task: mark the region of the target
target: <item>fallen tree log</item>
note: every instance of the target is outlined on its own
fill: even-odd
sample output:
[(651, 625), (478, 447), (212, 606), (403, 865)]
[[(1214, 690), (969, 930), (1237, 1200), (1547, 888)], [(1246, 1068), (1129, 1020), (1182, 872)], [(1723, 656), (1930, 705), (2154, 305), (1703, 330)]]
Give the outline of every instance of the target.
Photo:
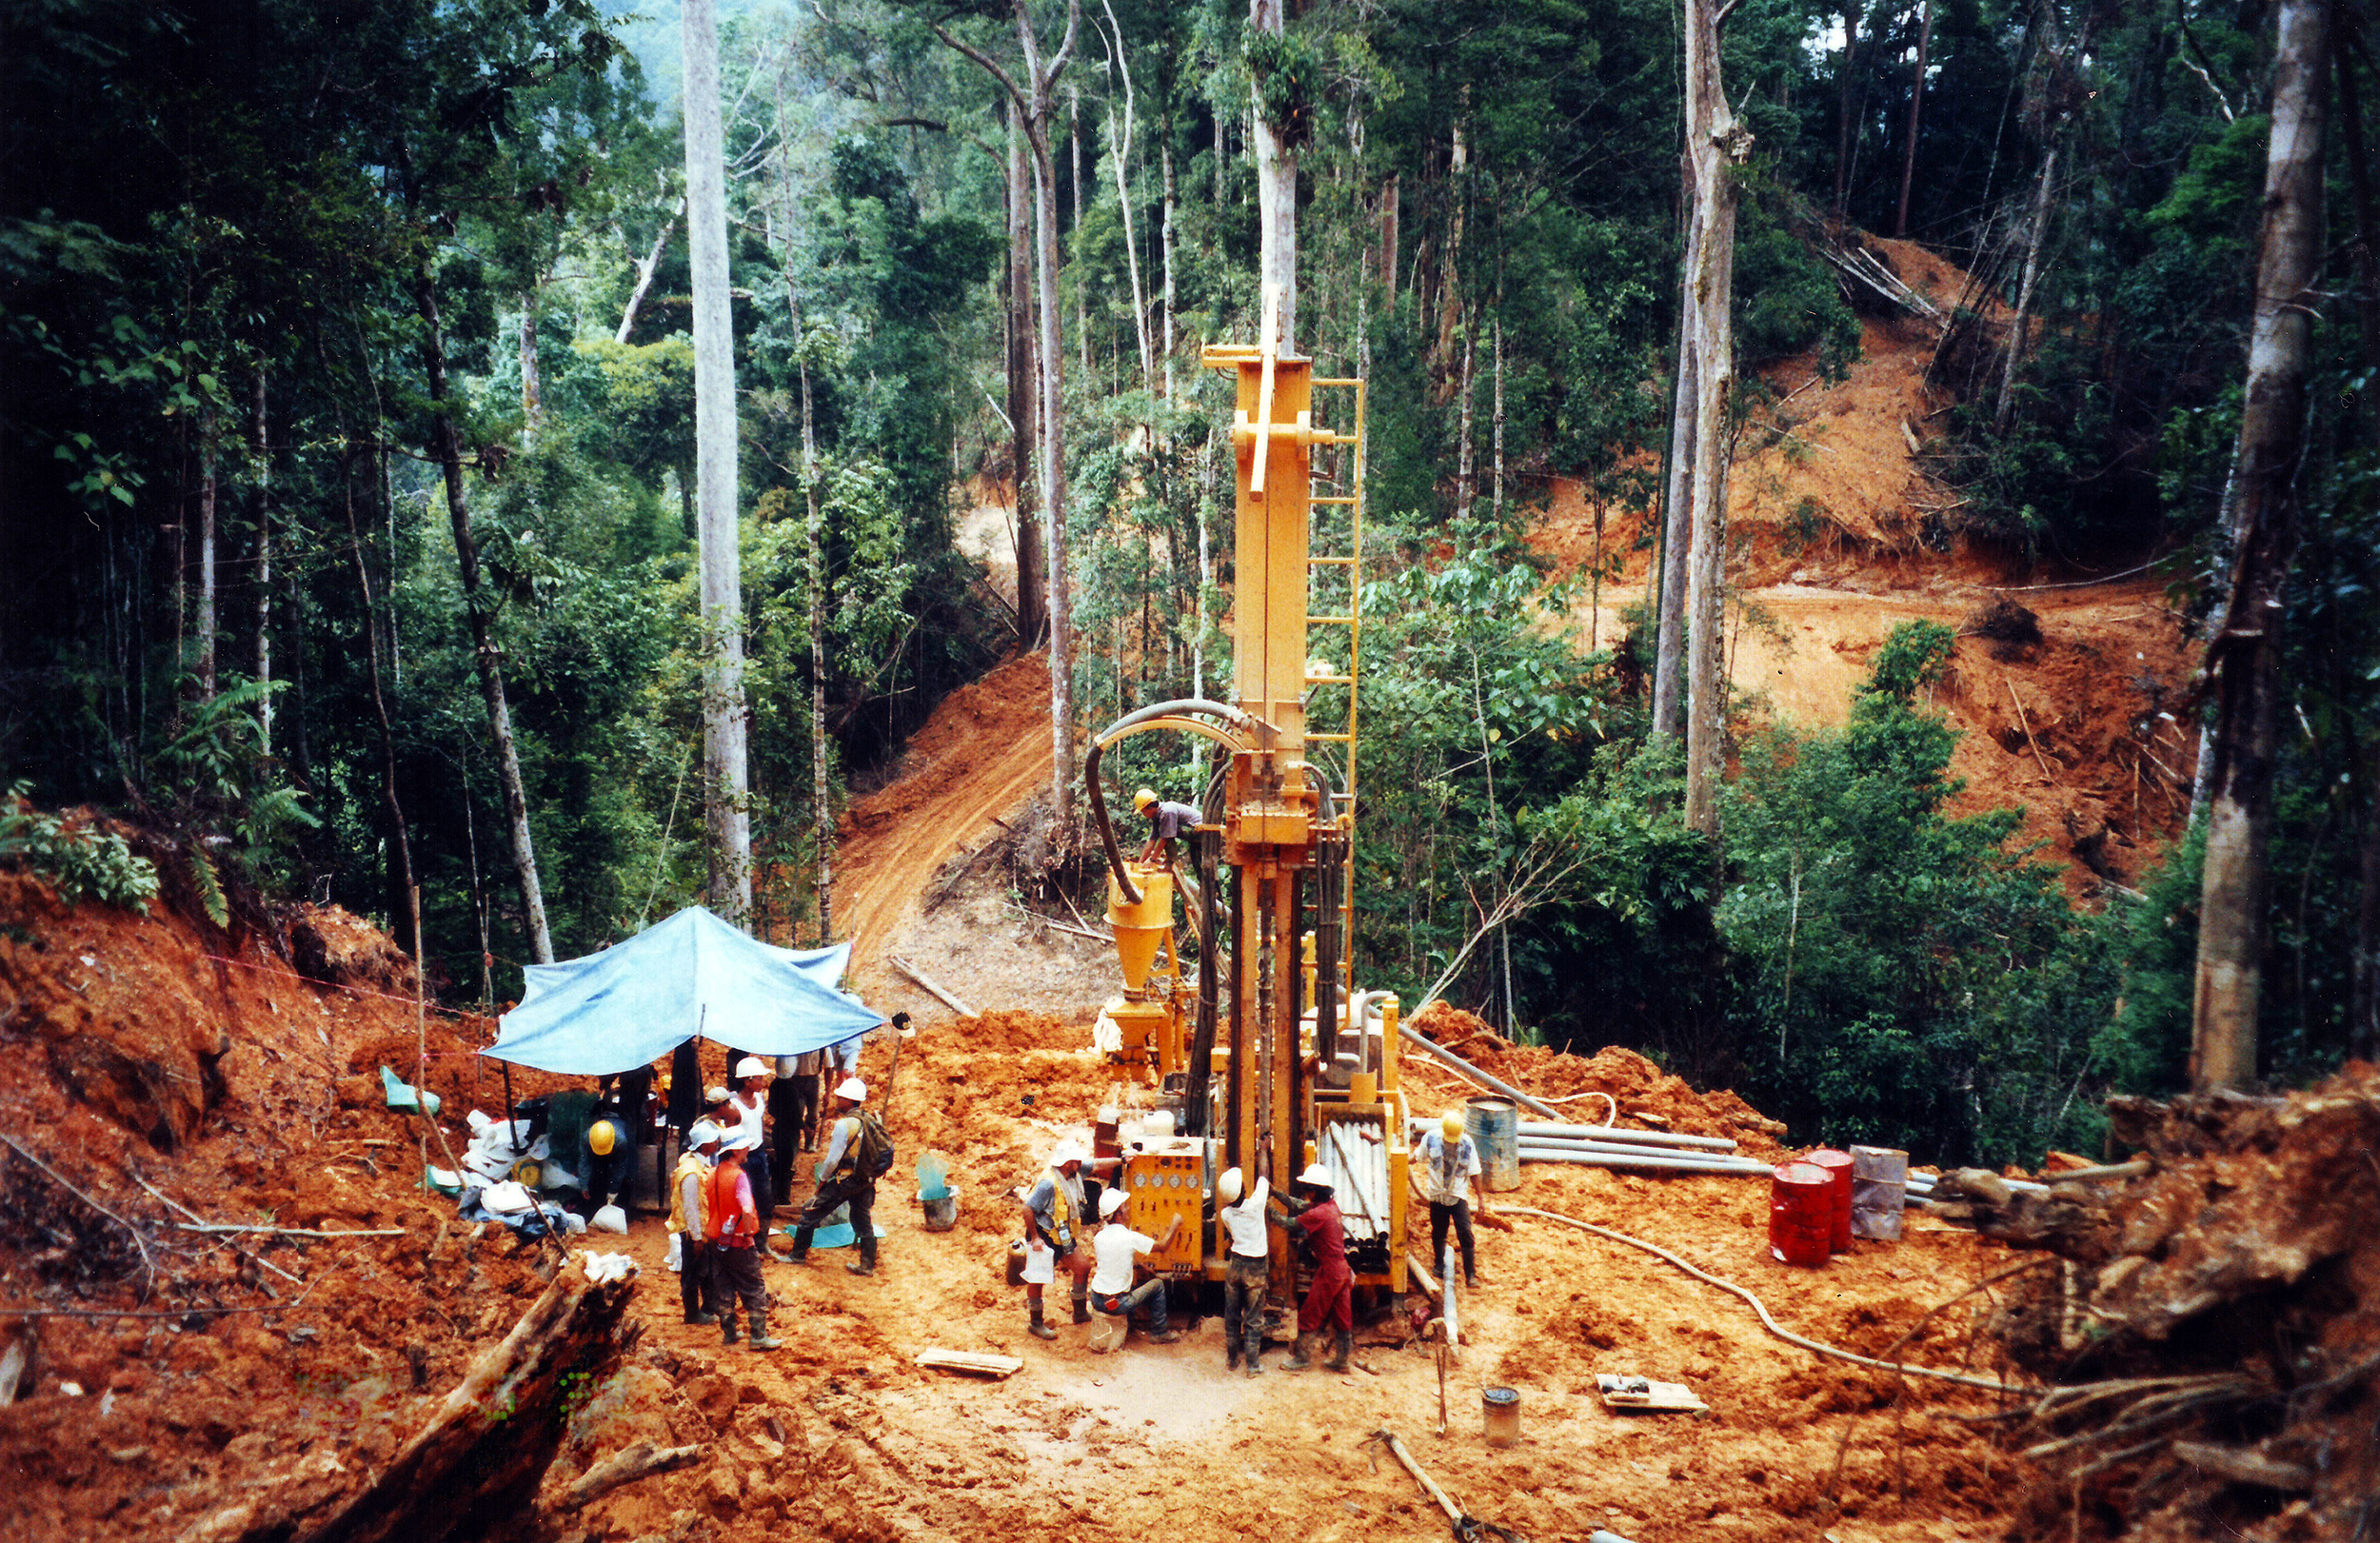
[(299, 1533), (284, 1518), (253, 1524), (243, 1536), (253, 1543), (295, 1535), (305, 1543), (443, 1543), (444, 1539), (504, 1535), (526, 1514), (566, 1430), (561, 1403), (565, 1393), (607, 1377), (642, 1330), (625, 1313), (636, 1284), (632, 1276), (595, 1286), (575, 1260), (565, 1267), (502, 1342), (481, 1355), (423, 1430), (405, 1445), (371, 1483), (347, 1497), (327, 1517)]
[(569, 1485), (560, 1498), (560, 1507), (566, 1512), (579, 1509), (618, 1489), (645, 1478), (693, 1465), (703, 1459), (706, 1450), (699, 1444), (657, 1449), (649, 1440), (639, 1440), (591, 1468)]

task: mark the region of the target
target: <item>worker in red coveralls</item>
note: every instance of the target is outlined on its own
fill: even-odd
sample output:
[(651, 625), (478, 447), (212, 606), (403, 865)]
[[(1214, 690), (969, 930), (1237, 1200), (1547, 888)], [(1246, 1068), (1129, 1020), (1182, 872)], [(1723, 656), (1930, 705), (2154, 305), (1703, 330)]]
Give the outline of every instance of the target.
[(1310, 1198), (1294, 1219), (1303, 1235), (1314, 1275), (1299, 1313), (1299, 1335), (1291, 1359), (1281, 1364), (1286, 1372), (1309, 1368), (1309, 1342), (1318, 1341), (1326, 1325), (1335, 1332), (1335, 1354), (1323, 1363), (1327, 1370), (1346, 1372), (1353, 1346), (1352, 1272), (1346, 1258), (1344, 1229), (1329, 1171), (1318, 1162), (1299, 1175), (1295, 1185)]

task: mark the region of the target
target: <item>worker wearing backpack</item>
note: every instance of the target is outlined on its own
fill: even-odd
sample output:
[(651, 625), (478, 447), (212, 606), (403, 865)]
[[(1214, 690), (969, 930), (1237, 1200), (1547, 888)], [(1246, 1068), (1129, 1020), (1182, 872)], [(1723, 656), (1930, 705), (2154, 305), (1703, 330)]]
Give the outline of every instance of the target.
[(793, 1240), (791, 1258), (804, 1263), (816, 1229), (837, 1208), (848, 1202), (850, 1222), (860, 1252), (860, 1259), (845, 1266), (852, 1275), (871, 1276), (876, 1272), (877, 1241), (871, 1218), (877, 1182), (893, 1165), (895, 1145), (877, 1115), (864, 1107), (868, 1090), (858, 1077), (846, 1078), (834, 1091), (836, 1120), (820, 1168), (823, 1177), (800, 1218)]

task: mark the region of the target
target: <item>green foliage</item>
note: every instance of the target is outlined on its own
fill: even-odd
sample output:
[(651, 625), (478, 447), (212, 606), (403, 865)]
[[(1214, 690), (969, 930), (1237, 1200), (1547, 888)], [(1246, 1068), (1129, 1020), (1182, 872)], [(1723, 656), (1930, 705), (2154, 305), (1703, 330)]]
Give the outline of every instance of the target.
[(1747, 199), (1739, 208), (1733, 294), (1738, 366), (1749, 372), (1803, 353), (1815, 353), (1819, 368), (1835, 378), (1859, 354), (1859, 326), (1831, 269), (1799, 235), (1768, 210), (1762, 199)]
[(1249, 28), (1244, 33), (1243, 49), (1247, 69), (1255, 84), (1256, 97), (1265, 121), (1286, 150), (1300, 148), (1313, 136), (1316, 110), (1326, 68), (1324, 50), (1302, 30), (1294, 29), (1273, 33)]
[(1882, 1143), (1967, 1161), (2033, 1160), (2043, 1146), (2081, 1139), (2076, 1094), (2104, 1084), (2108, 1070), (2086, 1025), (2105, 1020), (2116, 975), (2056, 889), (2052, 871), (2004, 848), (2018, 818), (2011, 811), (1959, 820), (1943, 812), (1956, 785), (1944, 779), (1954, 737), (1942, 719), (1916, 705), (1916, 693), (1949, 657), (1949, 629), (1921, 622), (1895, 628), (1841, 736), (1764, 735), (1746, 747), (1742, 778), (1727, 793), (1728, 882), (1715, 918), (1735, 984), (1732, 1010), (1749, 1098), (1815, 1139)]
[(84, 821), (33, 807), (29, 781), (19, 779), (0, 799), (0, 861), (18, 863), (50, 881), (69, 906), (86, 899), (146, 914), (158, 892), (158, 880), (152, 863), (132, 853), (125, 838)]

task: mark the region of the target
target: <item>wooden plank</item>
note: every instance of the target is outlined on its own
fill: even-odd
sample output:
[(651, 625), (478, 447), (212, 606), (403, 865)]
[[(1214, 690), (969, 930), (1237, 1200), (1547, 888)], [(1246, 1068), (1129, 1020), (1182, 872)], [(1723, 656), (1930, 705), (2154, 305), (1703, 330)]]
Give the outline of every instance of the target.
[(1704, 1412), (1709, 1407), (1685, 1385), (1610, 1374), (1598, 1374), (1597, 1379), (1601, 1399), (1607, 1409), (1624, 1413)]
[(928, 1368), (988, 1375), (1004, 1378), (1021, 1370), (1024, 1364), (1021, 1358), (989, 1354), (929, 1348), (916, 1355), (916, 1363)]

